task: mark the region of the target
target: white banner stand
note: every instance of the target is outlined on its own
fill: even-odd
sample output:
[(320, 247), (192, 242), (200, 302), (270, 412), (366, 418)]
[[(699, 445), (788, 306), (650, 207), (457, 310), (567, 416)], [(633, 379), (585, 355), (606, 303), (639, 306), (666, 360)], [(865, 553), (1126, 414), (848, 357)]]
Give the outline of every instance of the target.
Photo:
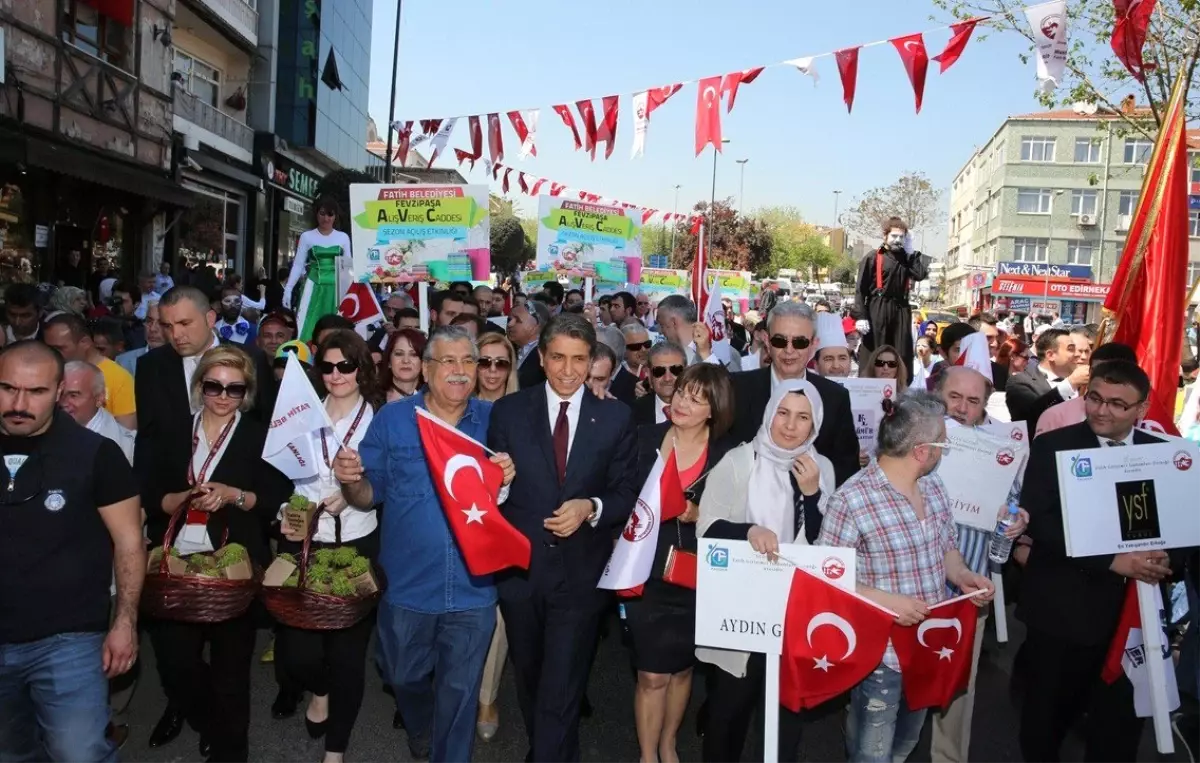
[(1001, 643), (1008, 643), (1008, 632), (1006, 614), (1006, 603), (1004, 593), (1002, 573), (991, 573), (991, 578), (995, 588), (993, 604), (997, 641)]
[(1170, 722), (1170, 711), (1168, 706), (1165, 671), (1162, 659), (1158, 658), (1163, 649), (1163, 632), (1153, 584), (1138, 581), (1137, 586), (1139, 609), (1142, 628), (1143, 648), (1149, 673), (1151, 691), (1150, 695), (1153, 725), (1159, 754), (1170, 754), (1174, 753), (1173, 734)]
[(779, 653), (765, 655), (765, 673), (764, 740), (763, 757), (764, 763), (778, 763), (780, 702), (779, 694), (780, 687), (781, 657)]
[(429, 284), (425, 280), (418, 282), (418, 308), (420, 315), (420, 329), (422, 333), (428, 335), (430, 331), (429, 304), (428, 296)]
[(584, 280), (584, 305), (592, 304), (594, 300), (594, 279), (590, 277), (586, 277)]

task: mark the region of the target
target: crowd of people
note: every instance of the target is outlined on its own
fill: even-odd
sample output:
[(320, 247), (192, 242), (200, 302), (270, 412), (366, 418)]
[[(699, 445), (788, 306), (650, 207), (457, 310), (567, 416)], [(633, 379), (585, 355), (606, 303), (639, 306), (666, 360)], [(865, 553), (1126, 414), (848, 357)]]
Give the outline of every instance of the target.
[[(1158, 583), (1187, 579), (1195, 618), (1196, 553), (1140, 552), (1080, 561), (1066, 556), (1054, 453), (1086, 447), (1134, 447), (1160, 439), (1136, 427), (1146, 410), (1150, 383), (1128, 346), (1101, 345), (1088, 329), (1039, 328), (1030, 351), (1017, 329), (986, 313), (942, 329), (914, 326), (911, 343), (858, 345), (873, 325), (797, 301), (765, 299), (754, 316), (725, 315), (733, 352), (723, 361), (692, 300), (673, 295), (652, 306), (645, 297), (624, 291), (585, 305), (583, 293), (550, 281), (539, 293), (458, 283), (431, 295), (424, 317), (403, 290), (384, 295), (385, 324), (366, 338), (338, 314), (318, 315), (305, 335), (283, 289), (299, 280), (282, 271), (251, 322), (238, 284), (152, 283), (108, 292), (116, 316), (145, 316), (110, 327), (62, 288), (45, 304), (19, 286), (6, 293), (7, 345), (0, 353), (0, 445), (8, 472), (0, 569), (12, 583), (0, 589), (0, 760), (114, 760), (126, 730), (109, 712), (120, 677), (136, 665), (143, 634), (152, 646), (164, 707), (148, 743), (167, 756), (185, 724), (200, 733), (199, 756), (213, 761), (247, 761), (256, 743), (249, 732), (252, 711), (285, 718), (303, 711), (307, 731), (337, 763), (351, 750), (371, 650), (413, 757), (445, 762), (480, 758), (502, 722), (496, 696), (508, 664), (533, 761), (579, 760), (579, 725), (599, 634), (619, 607), (636, 682), (632, 704), (641, 761), (673, 761), (695, 683), (705, 686), (699, 721), (705, 761), (740, 760), (763, 692), (764, 656), (695, 644), (696, 592), (669, 573), (673, 554), (696, 551), (699, 537), (745, 540), (772, 559), (789, 543), (855, 548), (859, 592), (912, 626), (940, 601), (971, 593), (984, 619), (993, 593), (990, 533), (956, 524), (937, 468), (948, 447), (946, 426), (1025, 420), (1034, 438), (1024, 478), (994, 504), (1019, 503), (1009, 597), (1028, 629), (1017, 671), (1025, 688), (1019, 738), (1026, 760), (1057, 760), (1071, 724), (1086, 714), (1086, 759), (1135, 760), (1142, 729), (1126, 678), (1108, 685), (1099, 678), (1129, 579)], [(324, 505), (312, 538), (315, 548), (351, 547), (377, 564), (387, 585), (376, 611), (349, 628), (316, 632), (273, 622), (257, 607), (227, 621), (204, 624), (138, 617), (148, 551), (170, 541), (183, 556), (238, 542), (262, 568), (305, 540), (280, 520), (294, 492)], [(472, 576), (451, 530), (421, 441), (418, 410), (488, 446), (503, 477), (496, 504), (532, 549), (528, 568)], [(846, 758), (855, 761), (905, 760), (931, 713), (934, 760), (967, 761), (983, 628), (978, 627), (968, 688), (943, 711), (909, 710), (894, 650), (858, 687), (828, 703), (845, 707)], [(686, 511), (661, 525), (651, 575), (639, 595), (619, 600), (597, 586), (632, 508), (660, 458), (676, 463)], [(261, 458), (283, 370), (293, 355), (306, 369), (333, 426), (312, 434), (318, 476), (292, 481)], [(853, 375), (897, 379), (901, 392), (882, 409), (876, 450), (860, 450), (847, 390), (831, 379)], [(257, 633), (272, 632), (276, 696), (271, 708), (252, 708), (250, 685)], [(780, 708), (780, 759), (795, 760), (809, 713)], [(1180, 689), (1196, 698), (1196, 628), (1181, 649)], [(982, 362), (956, 363), (967, 347), (988, 349)], [(130, 346), (135, 322), (145, 343)]]

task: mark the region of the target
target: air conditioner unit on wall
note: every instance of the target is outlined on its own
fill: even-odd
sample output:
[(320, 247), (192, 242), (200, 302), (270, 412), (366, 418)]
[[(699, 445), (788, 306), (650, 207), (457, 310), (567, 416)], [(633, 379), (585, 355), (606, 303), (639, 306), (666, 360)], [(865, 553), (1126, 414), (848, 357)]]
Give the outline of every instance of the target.
[(1096, 225), (1096, 219), (1095, 215), (1089, 214), (1080, 214), (1078, 218), (1078, 225), (1081, 227), (1092, 227)]

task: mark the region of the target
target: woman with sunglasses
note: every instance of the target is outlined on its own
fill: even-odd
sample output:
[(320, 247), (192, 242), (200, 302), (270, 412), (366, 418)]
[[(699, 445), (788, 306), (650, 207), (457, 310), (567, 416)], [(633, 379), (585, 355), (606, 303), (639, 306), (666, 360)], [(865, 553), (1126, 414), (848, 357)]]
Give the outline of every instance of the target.
[[(362, 555), (374, 560), (379, 549), (378, 524), (375, 508), (347, 505), (330, 465), (340, 448), (358, 450), (381, 400), (367, 342), (354, 331), (342, 329), (328, 334), (318, 350), (314, 364), (315, 387), (334, 426), (313, 434), (313, 450), (317, 458), (318, 476), (294, 482), (294, 492), (323, 507), (312, 542), (312, 550), (350, 546)], [(279, 626), (276, 645), (277, 668), (283, 673), (282, 683), (312, 693), (305, 715), (306, 729), (313, 739), (325, 736), (325, 763), (341, 763), (362, 702), (367, 651), (374, 620), (368, 616), (350, 628), (328, 631), (312, 631)], [(284, 527), (278, 552), (299, 555), (305, 537)]]
[[(696, 534), (703, 537), (749, 541), (754, 550), (772, 557), (787, 543), (813, 544), (820, 530), (823, 512), (836, 486), (832, 462), (816, 451), (815, 442), (824, 416), (819, 390), (806, 380), (786, 379), (776, 384), (755, 439), (730, 451), (713, 469), (701, 502)], [(765, 670), (764, 655), (718, 649), (698, 648), (696, 658), (713, 666), (707, 682), (708, 712), (702, 759), (706, 761), (739, 761), (752, 716), (762, 696)], [(780, 706), (779, 760), (796, 759), (801, 733), (800, 715)]]
[(480, 355), (479, 359), (476, 395), (479, 399), (494, 402), (504, 396), (518, 391), (519, 386), (516, 374), (512, 373), (515, 363), (516, 353), (506, 336), (500, 333), (488, 332), (478, 338), (477, 345)]
[[(907, 369), (897, 350), (890, 345), (881, 345), (871, 354), (866, 363), (860, 366), (860, 378), (868, 378), (902, 380), (907, 378)], [(900, 388), (896, 391), (903, 391), (903, 381), (898, 381)]]
[(632, 642), (633, 660), (637, 673), (634, 707), (642, 761), (678, 761), (677, 735), (690, 699), (695, 652), (695, 590), (681, 585), (667, 570), (668, 559), (680, 552), (695, 554), (697, 549), (695, 526), (708, 472), (736, 444), (726, 436), (734, 418), (732, 385), (726, 368), (711, 364), (695, 364), (680, 373), (670, 403), (670, 421), (638, 428), (638, 485), (644, 485), (650, 477), (660, 456), (677, 467), (687, 511), (661, 525), (650, 578), (645, 582), (640, 596), (624, 600), (625, 620)]
[[(181, 555), (212, 550), (226, 543), (242, 544), (255, 564), (265, 566), (271, 561), (266, 528), (292, 487), (286, 477), (261, 459), (268, 427), (243, 414), (253, 406), (256, 383), (254, 362), (243, 350), (223, 344), (205, 352), (194, 373), (191, 391), (193, 405), (200, 407), (189, 428), (178, 430), (178, 437), (164, 439), (156, 454), (145, 491), (149, 538), (156, 545), (161, 543), (170, 516), (187, 512), (173, 543)], [(167, 698), (201, 734), (201, 754), (220, 761), (245, 761), (249, 755), (250, 670), (255, 640), (255, 623), (251, 612), (226, 622), (205, 624), (165, 621), (158, 622), (157, 660)], [(207, 665), (201, 658), (207, 643), (210, 657)]]
[(414, 394), (423, 385), (422, 372), (422, 357), (427, 341), (425, 335), (414, 329), (400, 329), (391, 335), (384, 356), (385, 361), (380, 372), (379, 387), (387, 402), (392, 402)]
[[(339, 304), (352, 282), (351, 259), (352, 248), (349, 236), (335, 227), (341, 212), (338, 203), (332, 197), (323, 197), (315, 203), (316, 227), (301, 234), (288, 280), (284, 288), (283, 303), (285, 308), (297, 310), (299, 330), (298, 339), (311, 340), (316, 321), (322, 316), (337, 313)], [(293, 293), (303, 278), (304, 284), (299, 294), (294, 297)]]

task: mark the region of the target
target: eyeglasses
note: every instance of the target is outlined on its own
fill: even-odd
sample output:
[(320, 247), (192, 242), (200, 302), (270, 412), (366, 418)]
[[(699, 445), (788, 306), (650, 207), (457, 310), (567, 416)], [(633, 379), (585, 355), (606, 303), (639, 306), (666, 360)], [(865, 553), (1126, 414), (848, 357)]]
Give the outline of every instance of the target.
[(245, 398), (247, 391), (247, 385), (244, 383), (233, 383), (228, 385), (224, 385), (216, 381), (207, 379), (202, 381), (201, 390), (204, 397), (217, 398), (225, 394), (229, 399), (240, 400)]
[(952, 443), (948, 442), (931, 442), (929, 443), (923, 443), (923, 445), (930, 447), (942, 449), (941, 450), (945, 453), (949, 452), (952, 448)]
[(479, 366), (484, 369), (489, 369), (494, 368), (505, 371), (510, 369), (512, 364), (508, 358), (494, 358), (485, 356), (480, 358), (478, 362)]
[(321, 361), (316, 364), (317, 368), (322, 375), (331, 375), (335, 370), (344, 375), (348, 375), (354, 373), (359, 369), (359, 365), (357, 361), (347, 359), (337, 362), (325, 361)]
[(677, 377), (683, 373), (684, 367), (683, 365), (675, 364), (676, 365), (664, 366), (655, 366), (651, 368), (651, 374), (656, 378), (660, 378), (666, 374), (669, 371), (672, 375)]
[(772, 335), (769, 340), (770, 345), (776, 349), (784, 349), (789, 345), (789, 340), (793, 349), (800, 350), (807, 349), (813, 343), (810, 338), (802, 336), (793, 337), (789, 338), (782, 335)]
[(649, 349), (652, 345), (651, 341), (648, 340), (643, 342), (629, 343), (626, 344), (626, 350), (632, 352)]
[(1107, 400), (1094, 392), (1089, 392), (1085, 397), (1085, 402), (1099, 408), (1106, 405), (1118, 413), (1126, 413), (1143, 401), (1139, 401), (1132, 404), (1117, 398)]
[(877, 368), (881, 368), (886, 367), (890, 369), (896, 369), (898, 366), (898, 361), (892, 360), (876, 359), (873, 364)]
[(445, 358), (431, 358), (431, 362), (437, 363), (441, 365), (450, 366), (459, 365), (465, 368), (475, 368), (480, 362), (473, 358), (453, 358), (447, 357)]

